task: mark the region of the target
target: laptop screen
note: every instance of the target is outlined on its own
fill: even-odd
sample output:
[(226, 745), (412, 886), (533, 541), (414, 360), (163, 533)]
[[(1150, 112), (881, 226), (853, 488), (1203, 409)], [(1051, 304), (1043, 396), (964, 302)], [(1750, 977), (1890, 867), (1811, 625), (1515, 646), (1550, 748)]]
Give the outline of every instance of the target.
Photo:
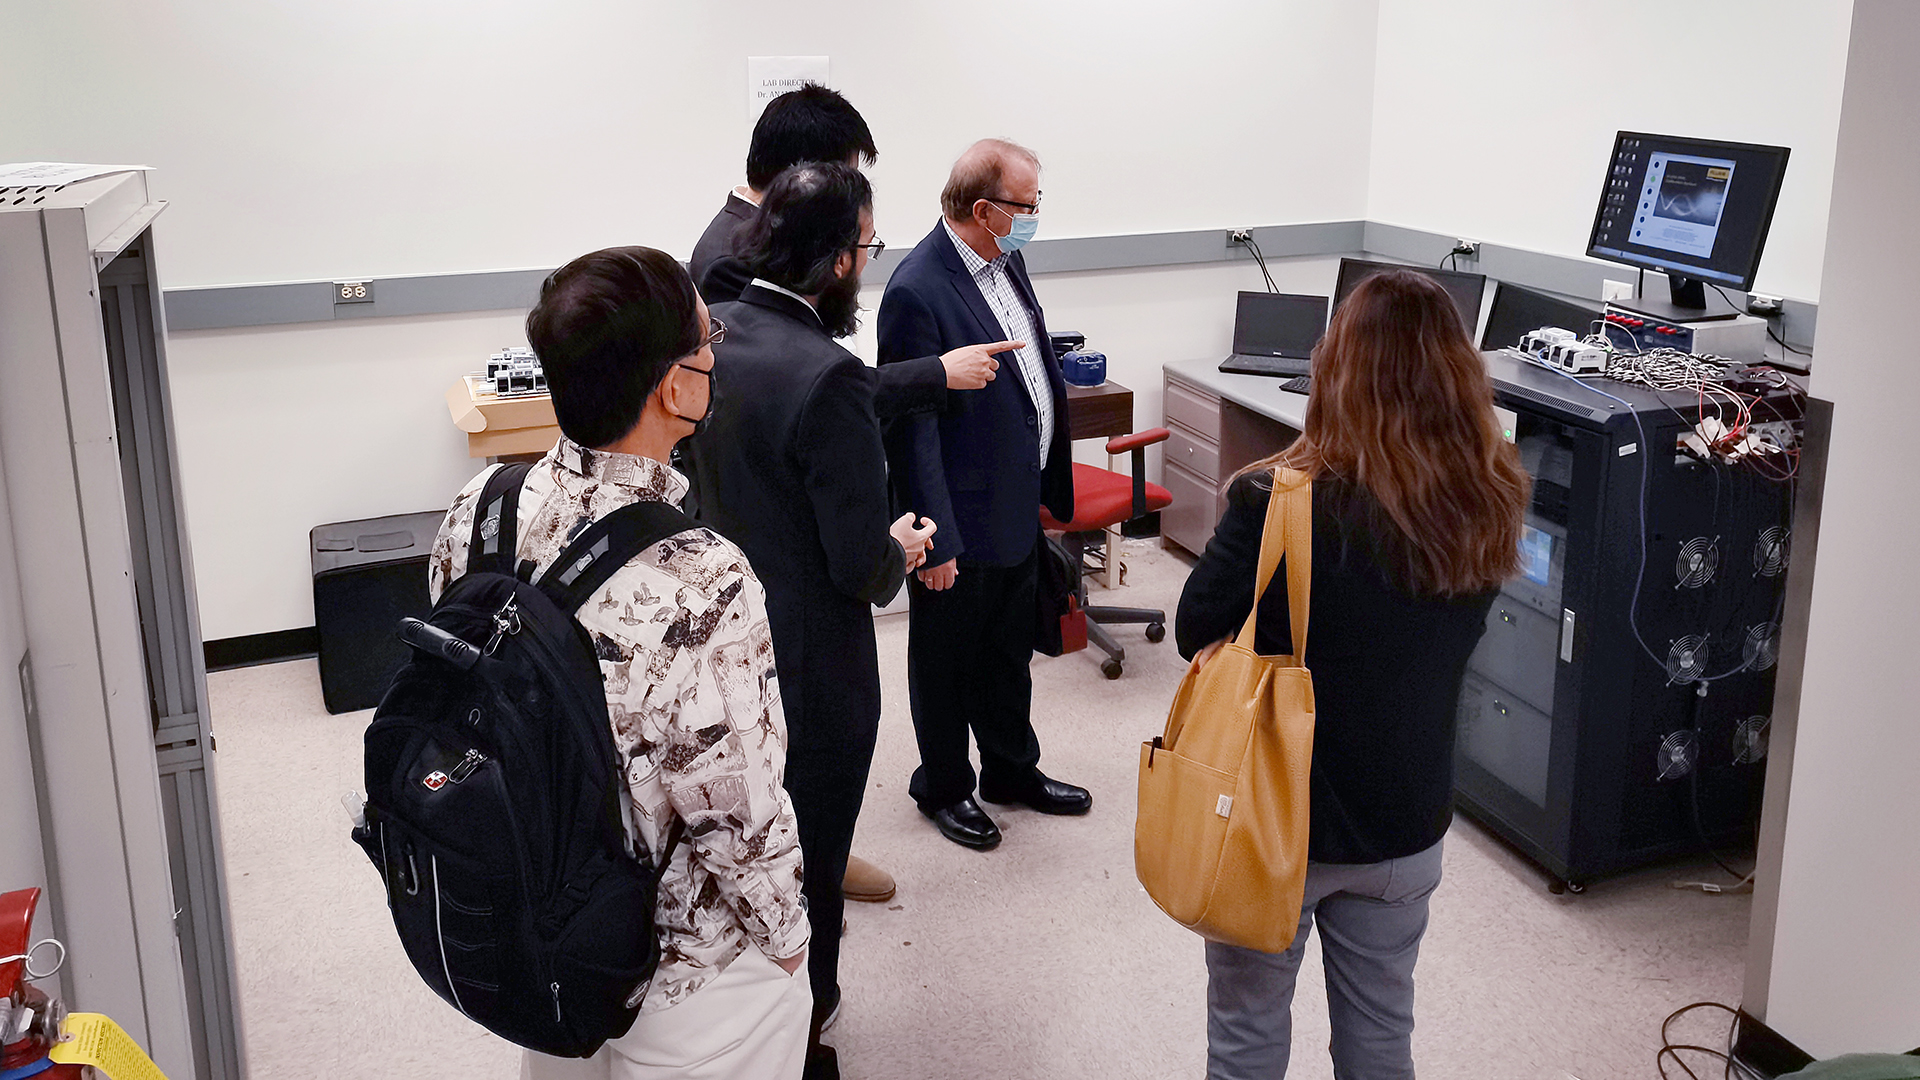
[(1328, 314), (1328, 297), (1320, 296), (1242, 291), (1238, 298), (1232, 351), (1237, 355), (1306, 358), (1325, 332)]

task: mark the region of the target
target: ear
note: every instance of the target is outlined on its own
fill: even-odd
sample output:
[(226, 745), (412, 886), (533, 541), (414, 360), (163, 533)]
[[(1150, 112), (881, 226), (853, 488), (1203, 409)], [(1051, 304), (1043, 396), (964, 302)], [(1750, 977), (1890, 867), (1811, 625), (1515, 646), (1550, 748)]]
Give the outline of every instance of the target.
[(855, 261), (855, 249), (850, 249), (841, 252), (835, 259), (833, 266), (836, 277), (845, 277), (851, 270)]

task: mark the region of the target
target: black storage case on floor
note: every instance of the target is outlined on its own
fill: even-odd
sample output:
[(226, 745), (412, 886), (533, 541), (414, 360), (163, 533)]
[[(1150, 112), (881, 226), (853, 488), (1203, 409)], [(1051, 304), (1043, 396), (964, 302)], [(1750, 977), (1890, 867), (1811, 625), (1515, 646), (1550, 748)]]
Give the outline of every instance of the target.
[(427, 579), (428, 556), (445, 514), (441, 510), (321, 525), (311, 530), (310, 539), (320, 678), (325, 708), (333, 714), (375, 707), (406, 657), (407, 649), (394, 632), (402, 616), (425, 617), (430, 610)]
[[(1698, 418), (1694, 395), (1664, 395), (1607, 379), (1583, 384), (1495, 352), (1487, 356), (1499, 403), (1517, 413), (1516, 441), (1536, 487), (1527, 519), (1535, 571), (1508, 584), (1490, 611), (1486, 635), (1470, 661), (1459, 707), (1456, 804), (1567, 883), (1578, 883), (1702, 849), (1701, 835), (1735, 848), (1751, 839), (1762, 786), (1766, 718), (1770, 714), (1792, 506), (1789, 485), (1767, 481), (1746, 466), (1711, 465), (1676, 453), (1676, 441)], [(1643, 466), (1646, 561), (1638, 592), (1638, 641), (1631, 618), (1641, 564)], [(1694, 692), (1701, 677), (1711, 680), (1706, 698)]]

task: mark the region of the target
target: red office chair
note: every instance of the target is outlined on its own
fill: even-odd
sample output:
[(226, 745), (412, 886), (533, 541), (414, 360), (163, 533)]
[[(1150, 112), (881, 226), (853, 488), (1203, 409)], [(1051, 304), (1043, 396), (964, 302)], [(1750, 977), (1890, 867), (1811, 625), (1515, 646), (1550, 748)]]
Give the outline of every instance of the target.
[(1088, 605), (1083, 563), (1090, 539), (1097, 537), (1109, 568), (1118, 554), (1106, 548), (1107, 528), (1167, 507), (1173, 502), (1169, 490), (1145, 481), (1145, 447), (1167, 440), (1169, 429), (1156, 428), (1110, 439), (1105, 446), (1108, 455), (1131, 454), (1131, 476), (1076, 462), (1073, 467), (1075, 502), (1073, 520), (1063, 523), (1055, 520), (1043, 506), (1040, 512), (1043, 528), (1066, 533), (1068, 555), (1083, 566), (1076, 592), (1079, 605), (1088, 619), (1088, 639), (1109, 655), (1100, 668), (1109, 680), (1121, 677), (1125, 651), (1102, 624), (1145, 623), (1148, 642), (1158, 642), (1164, 639), (1166, 614), (1163, 610)]

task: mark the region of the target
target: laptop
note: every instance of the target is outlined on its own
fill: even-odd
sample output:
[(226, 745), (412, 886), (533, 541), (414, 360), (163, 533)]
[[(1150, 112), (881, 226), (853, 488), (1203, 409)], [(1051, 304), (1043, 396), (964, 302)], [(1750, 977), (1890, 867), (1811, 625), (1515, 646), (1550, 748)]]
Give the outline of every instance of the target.
[(1232, 354), (1218, 366), (1225, 373), (1284, 376), (1296, 376), (1309, 374), (1311, 351), (1326, 331), (1330, 298), (1322, 296), (1242, 291), (1238, 295)]

